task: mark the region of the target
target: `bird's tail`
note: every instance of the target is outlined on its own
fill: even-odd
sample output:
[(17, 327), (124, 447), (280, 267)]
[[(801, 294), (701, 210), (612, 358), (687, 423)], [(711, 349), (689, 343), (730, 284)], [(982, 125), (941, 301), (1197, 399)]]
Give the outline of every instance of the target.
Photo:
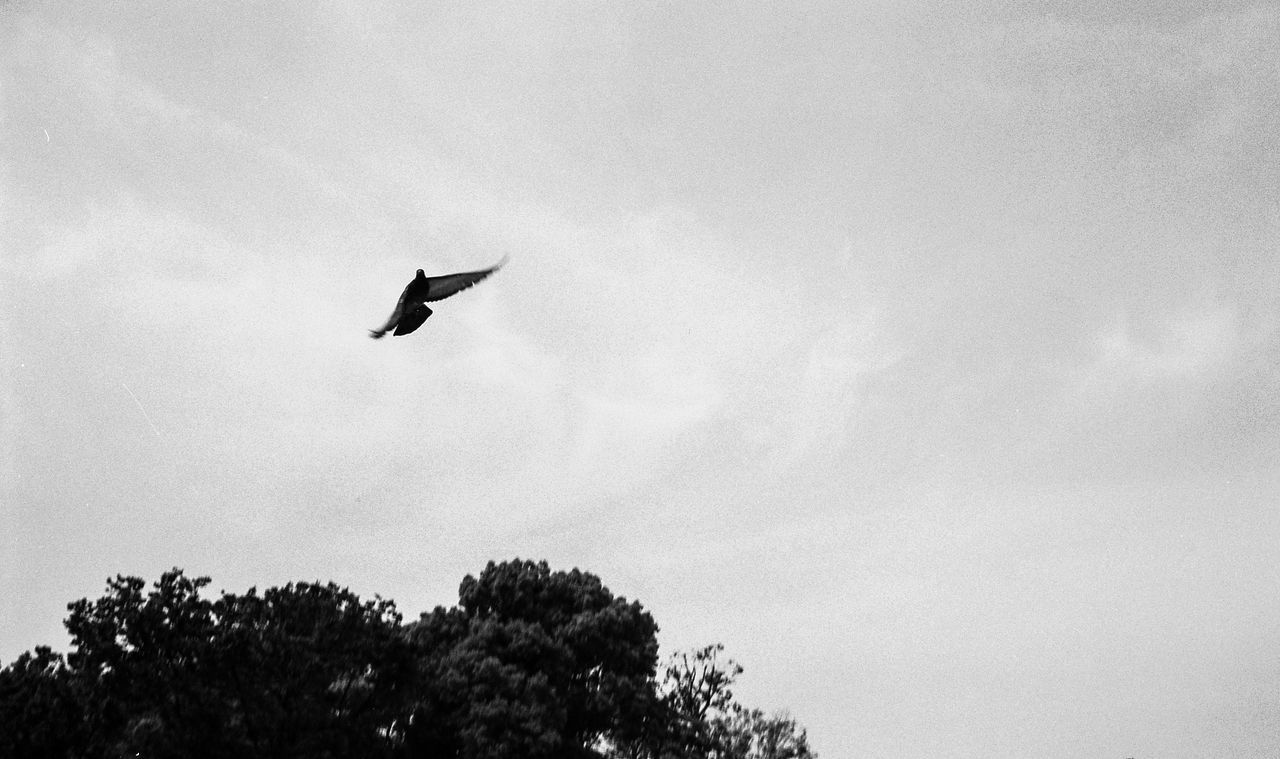
[(369, 334), (371, 338), (376, 339), (382, 338), (385, 334), (385, 330), (378, 329), (380, 330), (369, 330)]

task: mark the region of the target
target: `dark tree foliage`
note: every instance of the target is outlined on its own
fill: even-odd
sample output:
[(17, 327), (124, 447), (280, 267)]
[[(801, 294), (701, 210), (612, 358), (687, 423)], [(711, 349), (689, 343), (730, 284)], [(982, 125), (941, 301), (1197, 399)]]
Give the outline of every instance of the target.
[(594, 747), (604, 738), (621, 739), (637, 735), (654, 699), (653, 684), (657, 655), (656, 624), (640, 604), (614, 597), (594, 575), (577, 571), (553, 573), (545, 562), (515, 561), (488, 565), (478, 578), (467, 576), (461, 584), (459, 607), (425, 613), (409, 634), (421, 653), (422, 693), (408, 732), (408, 745), (416, 757), (599, 757)]
[(797, 722), (784, 712), (768, 716), (759, 710), (747, 708), (735, 703), (727, 711), (716, 716), (712, 721), (713, 748), (705, 755), (714, 759), (814, 759), (815, 755), (808, 746), (807, 733)]
[(817, 759), (808, 745), (806, 731), (784, 713), (768, 716), (759, 710), (747, 708), (735, 702), (731, 688), (743, 668), (731, 659), (721, 660), (723, 645), (715, 644), (674, 655), (666, 668), (658, 698), (644, 732), (637, 738), (612, 743), (607, 754), (612, 759)]
[(84, 727), (81, 711), (82, 700), (76, 690), (76, 685), (61, 656), (42, 646), (35, 649), (34, 653), (25, 653), (0, 672), (0, 756), (21, 759), (28, 757), (69, 756), (82, 739)]
[[(141, 579), (121, 576), (109, 582), (107, 595), (92, 603), (83, 599), (72, 604), (66, 624), (73, 644), (65, 668), (43, 650), (44, 660), (23, 658), (0, 673), (3, 725), (24, 725), (24, 729), (0, 729), (0, 755), (99, 757), (189, 757), (378, 756), (392, 753), (399, 695), (412, 672), (412, 654), (399, 633), (400, 618), (390, 601), (365, 602), (337, 585), (299, 584), (210, 601), (200, 595), (209, 578), (190, 578), (175, 570), (165, 573), (149, 593)], [(58, 718), (46, 718), (30, 704), (33, 697), (61, 707)], [(25, 718), (9, 719), (27, 703)]]
[(210, 598), (201, 595), (210, 579), (168, 571), (150, 589), (137, 577), (116, 576), (101, 599), (73, 602), (66, 623), (73, 645), (65, 658), (42, 646), (0, 669), (0, 758), (53, 757), (100, 759), (123, 757), (395, 757), (467, 759), (813, 759), (803, 730), (785, 714), (771, 717), (735, 704), (730, 688), (741, 667), (719, 659), (720, 645), (675, 656), (660, 682), (656, 675), (657, 625), (639, 603), (615, 596), (595, 576), (581, 571), (553, 572), (546, 563), (516, 560), (487, 566), (480, 576), (464, 578), (457, 607), (436, 609), (407, 626), (389, 600), (364, 601), (339, 585), (303, 583)]

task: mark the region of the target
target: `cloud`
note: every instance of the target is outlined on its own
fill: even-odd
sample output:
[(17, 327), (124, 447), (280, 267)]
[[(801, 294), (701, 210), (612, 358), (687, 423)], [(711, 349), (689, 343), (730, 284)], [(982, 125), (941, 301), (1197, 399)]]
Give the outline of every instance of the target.
[(377, 216), (333, 182), (319, 162), (300, 156), (280, 134), (256, 131), (257, 124), (232, 118), (201, 100), (194, 89), (165, 90), (140, 62), (152, 50), (125, 45), (111, 36), (91, 29), (73, 31), (32, 13), (22, 17), (8, 35), (11, 44), (0, 61), (16, 86), (4, 92), (13, 140), (9, 142), (11, 199), (21, 223), (11, 241), (18, 256), (41, 244), (42, 232), (81, 225), (86, 204), (106, 208), (131, 200), (189, 218), (228, 237), (254, 246), (292, 236), (301, 229), (316, 232), (331, 226), (334, 218)]
[[(469, 530), (461, 514), (488, 514), (512, 535), (564, 511), (703, 479), (700, 460), (716, 450), (735, 449), (766, 463), (759, 478), (796, 465), (815, 445), (842, 446), (857, 403), (856, 378), (885, 367), (872, 299), (860, 300), (861, 315), (802, 282), (755, 267), (726, 239), (687, 214), (669, 210), (602, 223), (574, 223), (547, 209), (490, 202), (453, 206), (454, 219), (438, 231), (448, 262), (397, 256), (370, 267), (321, 250), (332, 266), (279, 246), (256, 249), (178, 211), (126, 195), (113, 204), (91, 203), (81, 225), (61, 227), (27, 258), (28, 308), (58, 292), (78, 303), (76, 311), (55, 313), (59, 345), (115, 392), (123, 381), (146, 410), (137, 430), (160, 429), (173, 461), (171, 486), (194, 481), (200, 498), (247, 534), (286, 530), (317, 501), (344, 503), (333, 514), (352, 513), (351, 499), (381, 495), (389, 512), (416, 523), (416, 503), (447, 497), (458, 503), (452, 529)], [(421, 335), (382, 344), (367, 340), (363, 328), (382, 319), (412, 265), (444, 267), (486, 263), (469, 252), (495, 240), (515, 257), (495, 279), (443, 305)], [(110, 448), (120, 433), (102, 430), (93, 444)], [(399, 482), (381, 489), (396, 468)], [(24, 343), (35, 336), (23, 320)]]
[[(703, 477), (701, 463), (716, 451), (737, 450), (762, 463), (761, 478), (776, 477), (778, 464), (763, 463), (780, 457), (793, 463), (831, 427), (841, 437), (857, 402), (851, 379), (885, 368), (888, 345), (875, 331), (874, 301), (868, 298), (852, 313), (842, 299), (830, 300), (826, 292), (773, 271), (756, 268), (747, 254), (688, 214), (664, 208), (652, 214), (588, 224), (570, 222), (555, 214), (528, 205), (513, 211), (490, 206), (482, 210), (486, 234), (513, 242), (496, 246), (507, 249), (523, 236), (525, 252), (514, 260), (503, 293), (511, 321), (506, 328), (521, 351), (544, 357), (538, 410), (530, 413), (554, 432), (541, 443), (547, 450), (527, 460), (519, 478), (533, 502), (522, 505), (523, 514), (549, 514), (570, 505), (635, 495), (637, 491), (667, 491)], [(542, 320), (536, 324), (520, 324), (519, 315), (537, 308)]]
[[(66, 32), (31, 21), (30, 37), (57, 41), (41, 50), (32, 40), (19, 66), (31, 76), (49, 60), (63, 67), (54, 85), (71, 93), (94, 139), (79, 146), (81, 158), (120, 150), (133, 161), (110, 173), (115, 193), (89, 194), (82, 211), (58, 215), (23, 258), (22, 276), (33, 285), (29, 305), (69, 284), (79, 308), (51, 315), (65, 334), (58, 341), (103, 368), (105, 383), (128, 382), (168, 441), (190, 457), (193, 477), (257, 469), (246, 481), (265, 489), (268, 475), (294, 482), (316, 467), (350, 473), (349, 450), (397, 440), (387, 458), (407, 464), (424, 456), (451, 470), (478, 456), (489, 459), (493, 478), (469, 502), (526, 484), (534, 502), (520, 508), (526, 517), (602, 497), (617, 497), (672, 476), (709, 447), (735, 446), (796, 463), (818, 440), (843, 435), (854, 404), (849, 377), (866, 370), (865, 320), (791, 275), (777, 273), (690, 211), (672, 206), (583, 221), (529, 202), (514, 203), (459, 166), (405, 144), (392, 165), (385, 150), (368, 152), (354, 194), (329, 181), (324, 158), (301, 158), (199, 105), (180, 103), (122, 67), (116, 46), (103, 36), (82, 50)], [(496, 281), (467, 295), (470, 307), (449, 303), (430, 324), (433, 345), (402, 343), (369, 359), (360, 326), (380, 319), (407, 269), (477, 265), (497, 256), (495, 249), (516, 254)], [(215, 153), (261, 162), (351, 212), (380, 208), (364, 223), (391, 222), (371, 246), (390, 254), (343, 253), (343, 240), (323, 240), (324, 226), (305, 232), (260, 222), (242, 196), (263, 197), (277, 183), (211, 160)], [(509, 422), (474, 444), (457, 442), (470, 423), (490, 424), (482, 403), (504, 395)], [(286, 494), (242, 524), (262, 527), (300, 508)], [(425, 257), (403, 243), (412, 226), (424, 222), (431, 245)], [(190, 189), (194, 179), (205, 189), (198, 204), (154, 189), (170, 184)], [(295, 189), (278, 196), (272, 213), (299, 220)], [(375, 480), (352, 474), (358, 493)], [(786, 384), (797, 377), (805, 388), (793, 395)], [(207, 156), (183, 154), (197, 141)], [(232, 487), (221, 500), (240, 498)]]
[(1215, 371), (1226, 371), (1237, 358), (1244, 344), (1237, 315), (1230, 307), (1219, 307), (1190, 313), (1179, 314), (1156, 326), (1154, 332), (1145, 339), (1136, 334), (1128, 319), (1122, 316), (1113, 327), (1100, 334), (1097, 339), (1099, 356), (1091, 374), (1101, 381), (1116, 380), (1122, 383), (1131, 382), (1189, 381)]
[(1099, 476), (1112, 470), (1127, 471), (1129, 477), (1146, 477), (1153, 472), (1180, 471), (1214, 465), (1239, 466), (1255, 460), (1280, 431), (1280, 401), (1272, 390), (1277, 377), (1273, 359), (1280, 349), (1275, 317), (1248, 319), (1240, 306), (1220, 303), (1165, 312), (1155, 319), (1121, 316), (1096, 334), (1090, 359), (1066, 375), (1061, 393), (1044, 419), (1049, 428), (1060, 432), (1059, 442), (1070, 446), (1058, 454)]

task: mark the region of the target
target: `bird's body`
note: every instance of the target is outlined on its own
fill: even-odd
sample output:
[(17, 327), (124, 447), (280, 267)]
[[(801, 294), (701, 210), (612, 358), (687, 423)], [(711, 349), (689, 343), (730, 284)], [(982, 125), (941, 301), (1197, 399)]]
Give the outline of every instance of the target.
[(388, 331), (394, 330), (393, 334), (397, 336), (411, 333), (421, 326), (433, 312), (425, 303), (441, 300), (472, 286), (500, 269), (507, 262), (505, 256), (499, 263), (487, 269), (439, 276), (427, 277), (422, 269), (417, 270), (415, 278), (406, 286), (390, 318), (380, 329), (370, 330), (370, 336), (376, 339), (383, 337)]

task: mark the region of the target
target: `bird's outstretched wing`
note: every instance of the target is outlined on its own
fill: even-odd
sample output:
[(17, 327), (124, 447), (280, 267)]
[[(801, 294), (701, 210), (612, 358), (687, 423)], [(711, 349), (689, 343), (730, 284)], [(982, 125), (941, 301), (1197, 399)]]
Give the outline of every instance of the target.
[(423, 300), (427, 302), (433, 302), (441, 300), (468, 288), (481, 281), (500, 269), (507, 261), (509, 257), (505, 256), (497, 264), (487, 269), (475, 271), (436, 276), (427, 278), (427, 293)]
[(396, 327), (403, 315), (406, 297), (409, 293), (409, 287), (406, 287), (400, 297), (392, 314), (387, 321), (381, 328), (374, 330), (370, 330), (370, 336), (375, 339), (381, 338), (389, 331)]

